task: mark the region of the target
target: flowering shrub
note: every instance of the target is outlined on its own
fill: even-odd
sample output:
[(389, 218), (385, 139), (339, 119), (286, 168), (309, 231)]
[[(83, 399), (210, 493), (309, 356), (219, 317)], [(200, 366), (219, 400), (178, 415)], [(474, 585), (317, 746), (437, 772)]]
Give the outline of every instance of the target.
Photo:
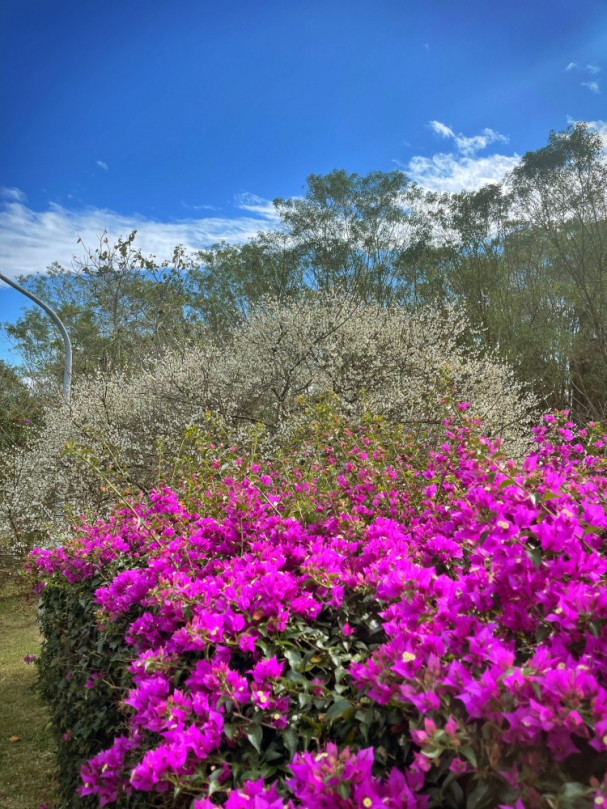
[[(241, 425), (264, 424), (263, 449), (268, 457), (301, 420), (298, 397), (336, 393), (344, 413), (359, 420), (363, 401), (368, 409), (395, 422), (440, 421), (442, 410), (440, 399), (445, 393), (470, 402), (490, 434), (501, 435), (518, 449), (536, 404), (497, 357), (463, 345), (470, 336), (470, 327), (464, 316), (454, 310), (443, 312), (430, 308), (412, 313), (403, 308), (363, 305), (346, 297), (312, 297), (292, 304), (266, 300), (220, 344), (211, 339), (203, 345), (192, 345), (151, 360), (147, 368), (75, 379), (71, 408), (59, 403), (45, 409), (44, 425), (27, 446), (0, 459), (0, 532), (13, 536), (15, 547), (24, 548), (33, 533), (58, 524), (58, 503), (79, 515), (86, 512), (106, 515), (116, 496), (111, 484), (99, 474), (111, 480), (118, 489), (148, 490), (156, 484), (159, 458), (179, 457), (183, 433), (190, 424), (203, 425), (207, 410), (219, 415), (234, 434)], [(86, 455), (63, 452), (69, 443), (89, 450)]]
[[(46, 642), (39, 662), (42, 689), (54, 705), (54, 730), (65, 751), (63, 777), (65, 806), (176, 806), (196, 809), (300, 806), (318, 809), (461, 807), (535, 809), (602, 806), (607, 798), (607, 515), (606, 438), (596, 424), (579, 431), (562, 416), (549, 416), (534, 430), (535, 446), (519, 466), (500, 452), (500, 442), (483, 439), (463, 406), (444, 421), (444, 442), (436, 449), (375, 417), (354, 428), (328, 409), (296, 436), (290, 450), (270, 464), (230, 447), (201, 443), (199, 471), (115, 510), (109, 520), (79, 525), (64, 548), (34, 551), (31, 563), (41, 582)], [(74, 765), (81, 766), (78, 799), (73, 798)]]

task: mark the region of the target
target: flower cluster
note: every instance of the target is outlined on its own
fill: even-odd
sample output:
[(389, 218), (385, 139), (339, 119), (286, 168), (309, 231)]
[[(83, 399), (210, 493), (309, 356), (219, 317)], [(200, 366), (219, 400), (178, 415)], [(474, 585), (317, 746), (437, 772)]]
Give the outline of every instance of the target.
[(276, 808), (287, 800), (312, 809), (459, 806), (465, 796), (471, 805), (545, 809), (575, 797), (581, 807), (604, 801), (604, 756), (607, 746), (607, 482), (604, 452), (607, 440), (596, 425), (579, 431), (562, 416), (549, 416), (534, 431), (536, 445), (520, 465), (502, 455), (497, 442), (481, 438), (464, 405), (444, 425), (444, 442), (436, 449), (421, 449), (377, 419), (355, 430), (336, 418), (289, 458), (270, 464), (235, 456), (228, 474), (182, 488), (164, 488), (115, 512), (109, 521), (81, 525), (65, 548), (33, 552), (33, 564), (47, 585), (85, 581), (102, 571), (105, 583), (96, 590), (100, 637), (124, 625), (124, 642), (131, 652), (131, 687), (122, 700), (129, 731), (83, 766), (80, 794), (98, 796), (101, 806), (134, 791), (186, 795), (201, 809), (223, 802), (230, 809), (251, 805)]
[(385, 807), (392, 809), (425, 809), (429, 798), (417, 794), (424, 782), (424, 777), (418, 773), (405, 774), (396, 769), (392, 770), (383, 783), (373, 776), (374, 753), (372, 748), (364, 749), (355, 754), (347, 748), (340, 753), (334, 744), (328, 743), (324, 751), (316, 754), (307, 753), (297, 756), (290, 767), (294, 776), (288, 784), (296, 798), (300, 800), (302, 805), (311, 809), (323, 809), (364, 807), (364, 809), (379, 809)]

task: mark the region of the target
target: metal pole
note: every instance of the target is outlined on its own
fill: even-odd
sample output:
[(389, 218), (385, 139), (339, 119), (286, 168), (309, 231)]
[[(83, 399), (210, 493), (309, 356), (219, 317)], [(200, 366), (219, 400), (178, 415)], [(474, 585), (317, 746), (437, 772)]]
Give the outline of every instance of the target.
[(32, 293), (22, 287), (16, 282), (10, 279), (0, 272), (0, 279), (20, 292), (40, 306), (51, 318), (57, 326), (63, 338), (65, 349), (65, 365), (63, 381), (63, 397), (68, 404), (70, 403), (71, 395), (72, 361), (72, 351), (71, 342), (67, 331), (64, 325), (53, 309), (46, 304)]

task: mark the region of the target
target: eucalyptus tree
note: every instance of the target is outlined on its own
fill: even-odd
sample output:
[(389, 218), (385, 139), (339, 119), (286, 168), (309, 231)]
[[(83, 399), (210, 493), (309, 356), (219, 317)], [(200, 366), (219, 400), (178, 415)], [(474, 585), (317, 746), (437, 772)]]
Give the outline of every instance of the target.
[(607, 167), (602, 140), (587, 124), (578, 123), (561, 132), (551, 132), (547, 146), (532, 152), (528, 152), (506, 181), (512, 195), (513, 218), (527, 239), (533, 240), (535, 250), (542, 258), (542, 266), (559, 293), (558, 311), (566, 314), (572, 339), (571, 354), (567, 361), (569, 396), (572, 405), (579, 413), (594, 418), (607, 418)]

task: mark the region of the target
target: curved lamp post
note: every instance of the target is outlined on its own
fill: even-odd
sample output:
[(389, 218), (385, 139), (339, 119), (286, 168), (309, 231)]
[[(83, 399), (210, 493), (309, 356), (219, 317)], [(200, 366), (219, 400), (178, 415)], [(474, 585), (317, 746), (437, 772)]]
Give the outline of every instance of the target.
[(46, 304), (36, 296), (22, 287), (15, 280), (10, 279), (0, 272), (0, 279), (23, 294), (41, 307), (51, 318), (57, 326), (63, 339), (65, 348), (65, 365), (63, 381), (63, 396), (68, 405), (71, 397), (72, 359), (72, 351), (71, 342), (67, 331), (64, 325), (53, 309)]

